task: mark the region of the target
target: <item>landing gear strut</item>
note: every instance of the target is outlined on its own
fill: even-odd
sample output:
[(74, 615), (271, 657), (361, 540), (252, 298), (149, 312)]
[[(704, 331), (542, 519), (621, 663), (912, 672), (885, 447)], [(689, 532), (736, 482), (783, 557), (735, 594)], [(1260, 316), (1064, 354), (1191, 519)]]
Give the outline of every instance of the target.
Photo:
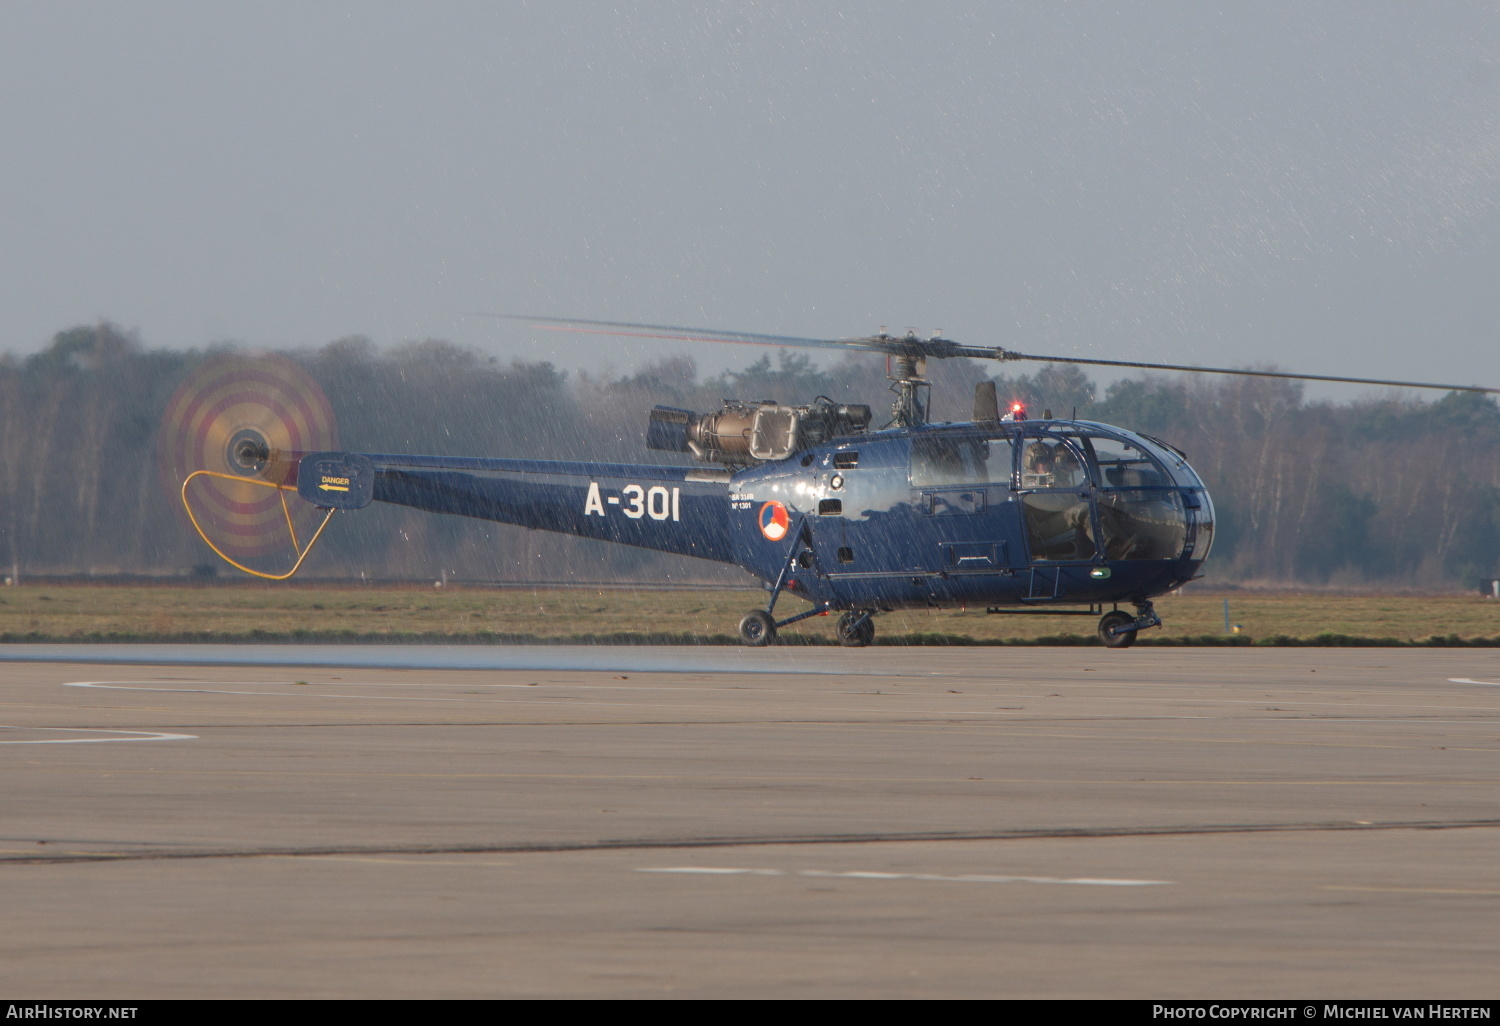
[[(778, 629), (811, 617), (825, 614), (829, 611), (827, 602), (816, 603), (811, 610), (778, 621), (774, 615), (776, 603), (784, 588), (795, 588), (795, 580), (788, 578), (794, 569), (811, 570), (816, 567), (816, 559), (803, 534), (805, 516), (800, 519), (791, 535), (793, 540), (780, 573), (771, 589), (767, 609), (751, 611), (743, 617), (739, 625), (739, 633), (742, 643), (751, 647), (763, 647), (774, 643)], [(873, 638), (873, 626), (868, 628), (868, 635)]]
[(1135, 603), (1137, 615), (1133, 617), (1127, 613), (1117, 609), (1105, 614), (1099, 622), (1098, 635), (1104, 646), (1112, 648), (1127, 648), (1134, 644), (1138, 631), (1161, 625), (1161, 621), (1150, 601)]

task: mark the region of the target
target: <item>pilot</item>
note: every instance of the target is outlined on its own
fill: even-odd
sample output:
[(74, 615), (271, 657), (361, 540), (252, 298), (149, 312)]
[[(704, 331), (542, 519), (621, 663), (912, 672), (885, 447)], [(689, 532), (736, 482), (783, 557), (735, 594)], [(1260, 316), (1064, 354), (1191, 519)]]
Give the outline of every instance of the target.
[(1064, 444), (1058, 444), (1053, 455), (1053, 470), (1056, 487), (1072, 487), (1082, 483), (1084, 475), (1082, 465), (1072, 450)]
[(1053, 450), (1046, 442), (1034, 441), (1027, 446), (1023, 454), (1023, 484), (1029, 487), (1047, 487), (1051, 485), (1053, 469)]

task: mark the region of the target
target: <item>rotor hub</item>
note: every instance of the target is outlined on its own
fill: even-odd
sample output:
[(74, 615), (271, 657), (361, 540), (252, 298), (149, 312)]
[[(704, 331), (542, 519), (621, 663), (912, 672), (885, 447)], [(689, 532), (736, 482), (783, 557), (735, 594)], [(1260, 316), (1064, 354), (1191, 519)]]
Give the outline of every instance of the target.
[(256, 428), (243, 428), (232, 435), (226, 448), (226, 463), (233, 469), (243, 473), (258, 473), (264, 469), (271, 456), (270, 447), (264, 435)]

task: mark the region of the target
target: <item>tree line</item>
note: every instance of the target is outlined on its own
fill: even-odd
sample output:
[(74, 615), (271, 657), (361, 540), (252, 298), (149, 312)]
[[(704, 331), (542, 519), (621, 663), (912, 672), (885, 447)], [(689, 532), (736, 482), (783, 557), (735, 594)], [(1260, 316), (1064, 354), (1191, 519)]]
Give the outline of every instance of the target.
[[(1297, 383), (1257, 378), (1137, 376), (1100, 388), (1075, 366), (1045, 365), (1035, 373), (995, 376), (1001, 399), (1025, 401), (1034, 417), (1045, 411), (1125, 426), (1166, 440), (1185, 452), (1210, 489), (1220, 518), (1210, 580), (1396, 587), (1473, 587), (1500, 575), (1500, 407), (1487, 395), (1452, 392), (1430, 401), (1397, 391), (1346, 402), (1308, 401)], [(705, 378), (686, 356), (653, 363), (623, 375), (562, 372), (547, 362), (506, 362), (438, 340), (381, 349), (360, 337), (288, 354), (323, 387), (338, 421), (342, 445), (355, 450), (651, 462), (674, 457), (644, 450), (646, 411), (657, 403), (709, 411), (726, 397), (806, 403), (819, 396), (874, 405), (878, 427), (889, 401), (883, 358), (853, 354), (826, 371), (796, 351), (761, 357), (741, 370)], [(158, 475), (156, 449), (163, 411), (178, 383), (222, 349), (175, 351), (146, 348), (133, 334), (103, 323), (60, 332), (42, 353), (0, 357), (0, 562), (21, 574), (192, 574), (216, 562), (182, 519), (177, 496)], [(376, 507), (337, 522), (304, 574), (343, 578), (481, 581), (738, 581), (740, 572), (688, 559), (390, 507)], [(969, 420), (974, 385), (994, 368), (957, 360), (932, 364), (934, 420)]]

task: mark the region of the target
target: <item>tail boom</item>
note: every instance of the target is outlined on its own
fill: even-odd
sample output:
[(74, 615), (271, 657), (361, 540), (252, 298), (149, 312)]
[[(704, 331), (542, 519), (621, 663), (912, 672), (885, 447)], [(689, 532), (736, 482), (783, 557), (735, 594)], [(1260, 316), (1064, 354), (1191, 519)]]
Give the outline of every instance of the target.
[(434, 512), (504, 523), (729, 563), (734, 562), (728, 529), (729, 502), (726, 473), (691, 468), (537, 461), (391, 457), (370, 455), (375, 468), (373, 500)]

